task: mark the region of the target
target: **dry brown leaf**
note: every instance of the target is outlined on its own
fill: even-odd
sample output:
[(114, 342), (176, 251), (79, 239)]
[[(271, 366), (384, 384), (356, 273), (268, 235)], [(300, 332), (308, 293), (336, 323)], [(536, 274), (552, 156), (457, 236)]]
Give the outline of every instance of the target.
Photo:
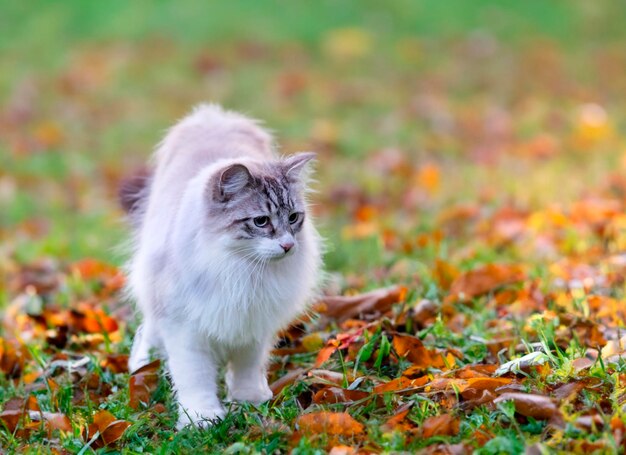
[(314, 365), (318, 367), (322, 365), (329, 360), (333, 353), (337, 351), (339, 344), (336, 340), (330, 340), (327, 346), (326, 346), (319, 351)]
[(349, 373), (346, 377), (343, 373), (329, 370), (321, 369), (311, 369), (307, 374), (308, 381), (312, 383), (341, 385), (346, 380), (351, 381), (353, 379)]
[(116, 420), (108, 425), (100, 435), (100, 437), (105, 445), (111, 445), (121, 438), (126, 430), (131, 424), (130, 422), (122, 420)]
[(456, 361), (451, 354), (446, 354), (435, 349), (429, 349), (423, 346), (422, 342), (418, 338), (408, 335), (404, 335), (396, 334), (393, 339), (392, 344), (395, 351), (400, 357), (404, 357), (411, 362), (417, 367), (426, 368), (430, 367), (437, 368), (449, 368), (455, 365)]
[(43, 418), (46, 424), (46, 427), (50, 430), (56, 430), (54, 429), (65, 431), (67, 432), (72, 431), (72, 427), (70, 419), (64, 414), (60, 413), (43, 413)]
[(360, 423), (347, 413), (343, 412), (332, 412), (320, 411), (302, 415), (296, 419), (296, 427), (304, 434), (312, 435), (315, 434), (325, 434), (337, 436), (359, 436), (363, 434), (365, 429), (364, 425)]
[(563, 400), (570, 400), (576, 397), (580, 391), (584, 389), (586, 385), (584, 381), (573, 381), (575, 382), (566, 383), (555, 389), (552, 393), (553, 397), (560, 401)]
[(383, 313), (391, 309), (392, 305), (403, 300), (406, 293), (406, 288), (399, 286), (391, 286), (393, 287), (378, 289), (367, 293), (350, 296), (330, 296), (324, 297), (316, 308), (318, 312), (340, 321), (355, 317), (361, 314), (375, 311)]
[(479, 378), (467, 378), (467, 384), (461, 394), (464, 400), (472, 400), (481, 397), (486, 390), (491, 392), (502, 386), (510, 384), (513, 379), (503, 378), (487, 378), (481, 377)]
[(22, 409), (10, 409), (0, 412), (0, 419), (6, 427), (9, 432), (13, 433), (22, 419), (25, 418), (25, 411)]
[(371, 396), (368, 392), (344, 389), (343, 388), (331, 386), (332, 387), (326, 387), (316, 392), (312, 399), (314, 404), (326, 404), (345, 403), (349, 403), (361, 400)]
[(372, 391), (377, 394), (381, 394), (391, 392), (395, 392), (409, 390), (417, 388), (422, 387), (430, 382), (429, 376), (423, 376), (419, 378), (415, 379), (410, 379), (406, 377), (402, 376), (402, 377), (394, 379), (386, 383), (375, 386)]
[(594, 361), (590, 359), (585, 357), (580, 357), (582, 358), (575, 359), (572, 363), (572, 365), (576, 373), (578, 373), (582, 371), (590, 368), (594, 363)]
[(423, 422), (421, 426), (421, 434), (424, 439), (427, 439), (436, 436), (452, 436), (459, 433), (460, 425), (460, 420), (457, 418), (449, 414), (444, 414), (436, 416), (430, 417)]
[(96, 447), (101, 447), (107, 445), (111, 445), (121, 438), (126, 429), (131, 425), (131, 423), (123, 420), (119, 420), (109, 412), (105, 410), (99, 410), (93, 417), (93, 422), (88, 427), (88, 432), (85, 438), (87, 442), (99, 431), (99, 436), (94, 445)]
[(523, 416), (530, 417), (540, 420), (551, 420), (561, 416), (560, 411), (554, 402), (548, 397), (542, 395), (522, 393), (509, 392), (501, 395), (494, 400), (496, 404), (507, 401), (513, 401), (517, 412)]
[(434, 268), (433, 273), (433, 277), (441, 289), (446, 290), (450, 289), (450, 287), (459, 274), (459, 270), (451, 264), (440, 259), (436, 259)]
[(306, 372), (308, 370), (303, 368), (299, 368), (289, 372), (274, 382), (270, 386), (270, 390), (273, 392), (274, 396), (278, 395), (285, 387), (295, 382), (299, 378), (303, 376)]
[(129, 379), (129, 406), (135, 409), (139, 409), (140, 403), (149, 404), (152, 394), (156, 389), (159, 378), (158, 373), (160, 366), (160, 360), (156, 360), (140, 368), (131, 375)]
[(386, 432), (393, 431), (407, 431), (415, 427), (414, 423), (406, 419), (414, 403), (410, 402), (397, 409), (393, 416), (388, 419), (381, 427), (382, 430)]
[(129, 356), (125, 354), (110, 354), (104, 359), (100, 362), (100, 366), (109, 370), (114, 373), (123, 373), (128, 371), (128, 360)]
[(458, 301), (465, 302), (494, 290), (505, 285), (523, 281), (526, 276), (521, 266), (517, 265), (489, 264), (481, 268), (464, 273), (457, 277), (452, 283), (450, 287), (450, 293), (445, 302), (451, 302)]
[(319, 351), (315, 364), (316, 369), (328, 360), (332, 355), (335, 352), (339, 349), (344, 349), (349, 347), (360, 340), (364, 329), (362, 326), (354, 330), (344, 333), (340, 333), (333, 339), (328, 340), (327, 345)]
[(10, 378), (15, 378), (20, 376), (23, 370), (25, 361), (27, 356), (27, 352), (23, 347), (18, 345), (17, 342), (6, 340), (0, 337), (0, 371)]

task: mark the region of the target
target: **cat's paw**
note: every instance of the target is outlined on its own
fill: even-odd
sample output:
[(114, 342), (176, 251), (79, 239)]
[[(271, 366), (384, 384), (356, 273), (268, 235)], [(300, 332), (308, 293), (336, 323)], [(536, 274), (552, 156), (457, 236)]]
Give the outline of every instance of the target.
[(263, 403), (271, 399), (274, 395), (267, 385), (259, 387), (236, 387), (229, 391), (229, 396), (230, 400), (242, 402), (249, 402), (256, 405)]
[(179, 408), (179, 417), (177, 425), (177, 429), (180, 430), (186, 427), (192, 426), (201, 429), (205, 429), (210, 427), (222, 420), (226, 414), (226, 411), (221, 407), (214, 407), (216, 408), (196, 409), (187, 409)]

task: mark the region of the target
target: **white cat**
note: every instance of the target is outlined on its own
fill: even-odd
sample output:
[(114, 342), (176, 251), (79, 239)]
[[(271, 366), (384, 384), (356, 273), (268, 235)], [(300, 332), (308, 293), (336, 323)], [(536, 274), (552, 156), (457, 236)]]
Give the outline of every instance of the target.
[(290, 323), (305, 307), (315, 290), (321, 262), (319, 237), (306, 210), (306, 166), (315, 154), (303, 153), (280, 159), (273, 152), (271, 136), (254, 121), (215, 105), (202, 105), (172, 128), (155, 152), (155, 169), (149, 177), (129, 182), (121, 188), (120, 196), (136, 227), (135, 253), (130, 264), (130, 291), (143, 315), (143, 323), (135, 338), (128, 366), (133, 371), (148, 362), (152, 349), (166, 357), (180, 409), (178, 428), (191, 424), (204, 426), (224, 416), (225, 412), (218, 397), (217, 374), (221, 364), (227, 364), (226, 379), (229, 399), (261, 403), (273, 397), (266, 380), (266, 366), (276, 332)]

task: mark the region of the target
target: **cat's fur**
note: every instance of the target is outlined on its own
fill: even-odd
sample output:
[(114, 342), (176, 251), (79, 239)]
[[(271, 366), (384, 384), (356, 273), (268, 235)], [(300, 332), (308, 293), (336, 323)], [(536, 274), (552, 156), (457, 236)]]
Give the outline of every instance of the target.
[[(143, 316), (143, 323), (135, 338), (128, 366), (133, 371), (147, 362), (152, 350), (165, 356), (180, 407), (179, 428), (191, 423), (202, 427), (225, 413), (218, 397), (217, 375), (220, 364), (227, 364), (226, 379), (229, 399), (260, 403), (273, 397), (266, 380), (266, 365), (276, 332), (284, 327), (302, 311), (315, 289), (321, 261), (318, 235), (306, 210), (306, 164), (314, 155), (306, 152), (281, 159), (274, 154), (271, 135), (254, 121), (215, 105), (202, 105), (172, 128), (155, 152), (155, 169), (150, 178), (132, 182), (122, 189), (121, 199), (129, 210), (136, 229), (136, 249), (130, 265), (129, 287)], [(255, 221), (262, 221), (261, 216), (271, 217), (271, 226), (257, 227)]]

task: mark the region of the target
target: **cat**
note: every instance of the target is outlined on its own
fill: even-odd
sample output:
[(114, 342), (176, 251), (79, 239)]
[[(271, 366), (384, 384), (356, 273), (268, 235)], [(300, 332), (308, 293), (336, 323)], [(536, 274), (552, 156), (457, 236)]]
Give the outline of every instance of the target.
[(213, 104), (199, 106), (170, 130), (154, 154), (154, 170), (127, 182), (120, 190), (120, 198), (135, 228), (134, 251), (129, 267), (129, 291), (144, 319), (135, 336), (129, 360), (129, 370), (133, 371), (150, 361), (151, 352), (165, 358), (179, 405), (178, 429), (190, 425), (205, 427), (224, 417), (225, 411), (218, 396), (218, 369), (227, 364), (226, 380), (228, 399), (258, 404), (273, 398), (266, 377), (266, 367), (276, 334), (303, 311), (316, 292), (321, 264), (321, 242), (307, 209), (308, 167), (315, 153), (302, 153), (280, 158), (274, 151), (271, 135), (256, 121)]

